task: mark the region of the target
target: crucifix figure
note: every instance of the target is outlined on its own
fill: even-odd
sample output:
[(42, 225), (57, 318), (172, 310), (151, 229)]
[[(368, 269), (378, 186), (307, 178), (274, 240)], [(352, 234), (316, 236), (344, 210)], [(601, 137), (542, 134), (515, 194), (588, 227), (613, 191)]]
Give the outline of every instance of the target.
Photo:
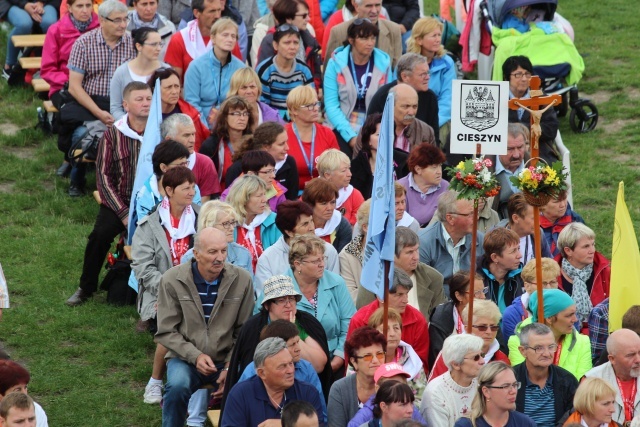
[[(509, 100), (509, 108), (513, 110), (523, 108), (531, 114), (531, 136), (532, 158), (537, 158), (539, 154), (538, 140), (541, 134), (541, 128), (540, 123), (542, 114), (550, 108), (563, 102), (561, 95), (544, 95), (540, 87), (540, 78), (537, 76), (532, 76), (529, 90), (530, 98), (513, 98)], [(538, 108), (544, 105), (548, 105), (544, 109), (540, 110)]]
[[(542, 114), (550, 108), (561, 103), (563, 98), (559, 95), (544, 95), (540, 87), (540, 78), (537, 76), (532, 76), (529, 90), (530, 98), (513, 98), (509, 100), (509, 109), (516, 110), (519, 108), (523, 108), (531, 114), (531, 163), (535, 167), (539, 154), (539, 149), (538, 140), (541, 134), (541, 128), (540, 123)], [(542, 276), (541, 257), (541, 240), (539, 210), (539, 206), (534, 206), (534, 249), (536, 261), (536, 273), (538, 304), (538, 313), (539, 319), (544, 319), (543, 308)], [(539, 109), (542, 105), (547, 105), (543, 110)]]

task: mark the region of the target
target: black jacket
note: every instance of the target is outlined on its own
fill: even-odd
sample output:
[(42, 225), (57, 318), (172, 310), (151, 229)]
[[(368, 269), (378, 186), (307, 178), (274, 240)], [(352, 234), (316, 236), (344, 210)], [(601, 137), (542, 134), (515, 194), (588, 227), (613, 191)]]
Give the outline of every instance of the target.
[[(559, 122), (554, 108), (551, 108), (544, 113), (543, 113), (540, 121), (541, 131), (541, 135), (539, 139), (539, 156), (543, 159), (550, 165), (560, 159), (556, 150), (554, 141), (558, 131), (559, 126)], [(530, 129), (531, 121), (530, 112), (524, 111), (521, 119), (518, 119), (517, 110), (509, 110), (508, 117), (508, 121), (511, 123), (521, 123)]]
[[(489, 287), (489, 292), (486, 299), (491, 299), (494, 303), (499, 304), (498, 299), (500, 285), (490, 273), (489, 268), (488, 256), (487, 254), (477, 257), (477, 266), (476, 273), (481, 275), (485, 286)], [(503, 285), (504, 287), (504, 300), (506, 307), (510, 306), (515, 298), (522, 295), (524, 282), (521, 277), (520, 273), (522, 269), (522, 264), (517, 270), (513, 270), (508, 273)]]
[[(352, 172), (351, 184), (355, 188), (360, 191), (365, 200), (371, 198), (373, 179), (373, 171), (372, 173), (368, 154), (361, 150), (351, 162), (351, 174)], [(409, 172), (407, 164), (408, 154), (402, 150), (394, 149), (393, 155), (394, 165), (394, 171), (396, 175), (396, 180), (400, 179), (406, 176)]]
[[(298, 200), (299, 180), (297, 166), (295, 160), (292, 156), (287, 156), (286, 160), (276, 174), (275, 179), (288, 190), (285, 194), (286, 200)], [(225, 177), (225, 184), (228, 189), (236, 178), (237, 179), (242, 173), (242, 161), (237, 159), (229, 168)]]
[[(573, 408), (573, 398), (578, 386), (578, 382), (573, 374), (566, 370), (558, 366), (550, 365), (551, 375), (552, 375), (555, 410), (555, 422), (557, 423)], [(516, 401), (516, 410), (524, 414), (525, 404), (525, 395), (527, 380), (526, 361), (513, 367), (517, 381), (522, 384), (517, 394)]]
[[(433, 128), (435, 139), (438, 146), (441, 147), (439, 131), (438, 104), (437, 97), (433, 91), (429, 90), (425, 92), (418, 92), (418, 109), (416, 114), (416, 118), (424, 122)], [(383, 112), (387, 96), (391, 88), (397, 85), (399, 81), (395, 81), (381, 86), (372, 98), (366, 113), (369, 115)]]
[(444, 340), (452, 334), (455, 328), (453, 316), (453, 310), (456, 309), (453, 302), (449, 301), (439, 305), (435, 308), (430, 317), (429, 328), (429, 342), (428, 365), (429, 367), (433, 368), (437, 357), (443, 346)]
[(391, 21), (404, 26), (407, 31), (410, 31), (415, 23), (420, 17), (420, 9), (418, 0), (386, 0), (382, 2), (388, 13)]

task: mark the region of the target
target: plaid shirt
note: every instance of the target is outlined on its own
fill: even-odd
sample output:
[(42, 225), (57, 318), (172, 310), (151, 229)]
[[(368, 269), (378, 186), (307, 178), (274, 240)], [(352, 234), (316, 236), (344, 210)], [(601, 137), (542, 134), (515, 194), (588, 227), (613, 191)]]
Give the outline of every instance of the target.
[(138, 140), (127, 137), (113, 125), (105, 133), (100, 143), (96, 163), (96, 183), (103, 205), (114, 211), (122, 221), (128, 218), (131, 196), (141, 144)]
[(589, 336), (591, 343), (592, 360), (595, 361), (599, 359), (601, 353), (606, 347), (606, 341), (609, 334), (608, 330), (609, 308), (609, 298), (607, 298), (594, 307), (590, 313), (588, 319)]
[(96, 95), (108, 97), (110, 93), (110, 82), (117, 67), (126, 62), (136, 58), (136, 51), (130, 35), (125, 34), (112, 50), (108, 45), (103, 36), (101, 28), (97, 28), (79, 37), (73, 45), (68, 62), (68, 69), (84, 75), (82, 85), (84, 90), (90, 95)]

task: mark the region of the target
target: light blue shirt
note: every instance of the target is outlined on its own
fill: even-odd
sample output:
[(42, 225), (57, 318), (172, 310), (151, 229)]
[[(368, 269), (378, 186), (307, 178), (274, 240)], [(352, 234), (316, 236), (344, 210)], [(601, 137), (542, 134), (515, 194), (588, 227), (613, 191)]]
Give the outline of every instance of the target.
[(522, 191), (514, 185), (509, 178), (517, 175), (524, 169), (524, 158), (520, 165), (514, 173), (504, 167), (501, 162), (499, 157), (496, 162), (495, 172), (496, 176), (502, 173), (507, 174), (507, 181), (513, 193), (519, 193)]

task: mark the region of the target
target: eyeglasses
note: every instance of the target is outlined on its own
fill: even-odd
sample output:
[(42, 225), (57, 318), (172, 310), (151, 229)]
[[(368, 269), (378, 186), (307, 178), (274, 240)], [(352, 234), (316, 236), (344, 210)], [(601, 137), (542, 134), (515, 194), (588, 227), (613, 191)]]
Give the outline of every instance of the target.
[[(543, 288), (547, 288), (556, 287), (558, 286), (558, 281), (555, 279), (550, 281), (544, 282), (543, 280), (542, 284)], [(528, 284), (532, 285), (536, 285), (536, 283), (534, 282), (524, 281)]]
[(519, 72), (515, 73), (512, 73), (509, 75), (517, 79), (522, 79), (520, 78), (525, 77), (528, 79), (532, 77), (532, 74), (529, 72)]
[(457, 215), (465, 217), (468, 217), (473, 215), (473, 212), (468, 213), (450, 212), (449, 214), (453, 215)]
[(558, 345), (556, 344), (551, 344), (551, 345), (544, 347), (546, 346), (535, 346), (537, 347), (524, 346), (525, 348), (534, 350), (536, 354), (543, 354), (547, 351), (551, 353), (555, 353), (556, 349), (557, 351)]
[(489, 329), (493, 332), (494, 332), (498, 331), (499, 327), (498, 325), (472, 325), (472, 327), (477, 329), (481, 332), (485, 332)]
[(358, 26), (364, 24), (365, 22), (370, 23), (371, 23), (371, 20), (367, 18), (358, 18), (354, 20), (352, 24), (356, 26)]
[(326, 257), (322, 257), (316, 260), (302, 260), (303, 263), (309, 263), (314, 265), (319, 266), (323, 264), (326, 264), (328, 260), (328, 257), (324, 256)]
[(245, 111), (246, 112), (231, 112), (230, 111), (229, 116), (240, 117), (249, 117), (250, 115), (250, 113)]
[(479, 353), (471, 357), (466, 357), (463, 359), (468, 360), (472, 360), (476, 362), (477, 362), (481, 359), (483, 359), (485, 355), (483, 353)]
[(299, 30), (296, 26), (288, 24), (283, 24), (276, 28), (276, 32), (280, 32), (293, 31), (297, 33), (299, 32)]
[(321, 104), (318, 100), (317, 102), (312, 103), (303, 105), (299, 108), (304, 109), (306, 109), (310, 111), (312, 111), (316, 109), (316, 108), (320, 108)]
[(286, 297), (277, 298), (272, 300), (273, 303), (279, 306), (285, 306), (289, 303), (293, 305), (295, 305), (297, 301), (297, 300), (296, 296), (284, 296)]
[[(475, 297), (479, 297), (484, 294), (485, 295), (487, 295), (489, 292), (489, 287), (485, 287), (481, 289), (474, 291), (474, 295)], [(470, 291), (469, 291), (464, 292), (469, 295)]]
[(165, 44), (164, 42), (156, 42), (154, 43), (143, 43), (143, 45), (148, 46), (155, 48), (162, 48), (166, 45)]
[(484, 387), (494, 389), (508, 390), (512, 389), (519, 390), (521, 386), (521, 382), (514, 382), (516, 383), (501, 385), (503, 386), (496, 386), (488, 385)]
[(309, 13), (305, 13), (301, 14), (297, 14), (293, 16), (304, 18), (302, 19), (307, 19), (305, 18), (309, 17)]
[(129, 17), (113, 19), (107, 17), (103, 17), (104, 19), (117, 25), (120, 25), (124, 23), (128, 24), (130, 20), (130, 18)]
[(271, 168), (273, 169), (270, 169), (262, 171), (262, 170), (257, 173), (269, 176), (267, 175), (275, 174), (275, 168)]
[(354, 356), (355, 359), (361, 359), (365, 361), (370, 363), (373, 360), (374, 356), (380, 361), (384, 361), (385, 359), (385, 353), (384, 351), (380, 351), (374, 354), (367, 354), (363, 356)]
[(233, 220), (229, 221), (223, 222), (218, 225), (222, 226), (225, 229), (231, 229), (235, 228), (238, 224), (238, 222)]

